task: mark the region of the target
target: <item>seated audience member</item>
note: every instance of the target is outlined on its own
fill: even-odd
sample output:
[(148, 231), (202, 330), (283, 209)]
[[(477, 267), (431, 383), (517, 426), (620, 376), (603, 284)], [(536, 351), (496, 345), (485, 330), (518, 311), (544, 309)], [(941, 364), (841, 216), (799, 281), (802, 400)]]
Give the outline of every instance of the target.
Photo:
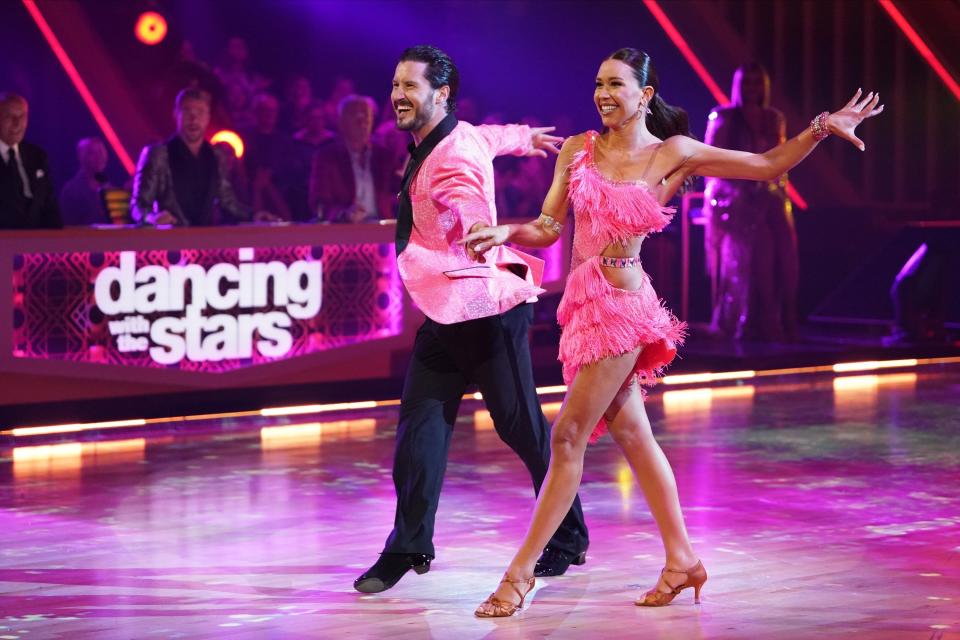
[(286, 81), (284, 100), (280, 110), (280, 129), (291, 135), (305, 127), (309, 109), (313, 102), (313, 90), (309, 79), (301, 75), (293, 75)]
[(59, 209), (50, 176), (47, 155), (40, 147), (24, 141), (28, 120), (29, 106), (26, 99), (14, 93), (0, 93), (0, 229), (53, 229), (62, 227)]
[(321, 101), (313, 101), (307, 110), (303, 128), (297, 131), (293, 136), (296, 141), (311, 151), (310, 157), (312, 158), (312, 152), (316, 152), (321, 147), (330, 142), (336, 135), (326, 127), (326, 111), (325, 104)]
[(330, 93), (326, 101), (326, 119), (328, 123), (333, 123), (337, 122), (338, 116), (338, 108), (341, 101), (346, 97), (358, 93), (354, 82), (351, 78), (344, 76), (337, 76), (334, 79)]
[(278, 129), (279, 104), (276, 98), (268, 94), (258, 94), (253, 103), (254, 127), (243, 133), (245, 148), (244, 161), (251, 185), (254, 204), (260, 203), (285, 219), (304, 220), (308, 219), (307, 194), (307, 179), (309, 168), (305, 163), (293, 139)]
[[(178, 94), (175, 103), (174, 115), (177, 127), (176, 134), (166, 141), (145, 147), (140, 156), (134, 180), (131, 208), (133, 221), (152, 225), (167, 224), (190, 226), (209, 226), (222, 222), (221, 215), (227, 216), (234, 221), (251, 219), (253, 210), (238, 199), (230, 183), (228, 173), (229, 162), (228, 151), (222, 145), (212, 146), (205, 138), (210, 119), (210, 94), (200, 89), (185, 89)], [(264, 211), (256, 215), (256, 220), (268, 220), (274, 218)]]
[(63, 187), (60, 194), (60, 207), (63, 220), (66, 225), (87, 225), (108, 223), (109, 219), (104, 209), (99, 192), (102, 187), (108, 186), (108, 180), (104, 172), (107, 164), (108, 154), (104, 141), (98, 137), (88, 137), (80, 140), (77, 145), (78, 171)]
[(254, 96), (270, 86), (270, 81), (258, 74), (250, 70), (249, 64), (250, 56), (250, 51), (247, 45), (247, 41), (238, 36), (233, 36), (227, 42), (227, 46), (223, 53), (221, 62), (214, 71), (228, 90), (233, 86), (244, 93), (248, 102), (252, 101)]
[(212, 100), (211, 129), (216, 130), (233, 127), (233, 121), (228, 109), (229, 105), (225, 87), (211, 67), (197, 56), (193, 43), (185, 38), (175, 50), (167, 49), (170, 58), (159, 61), (159, 67), (156, 73), (158, 80), (148, 92), (152, 99), (151, 118), (158, 120), (169, 114), (167, 110), (179, 91), (188, 88), (202, 89), (210, 93)]
[[(396, 125), (396, 117), (393, 110), (392, 98), (388, 95), (381, 112), (380, 123), (375, 126), (372, 138), (374, 143), (386, 148), (390, 155), (391, 168), (395, 173), (398, 187), (406, 167), (410, 154), (408, 147), (410, 143), (410, 136), (409, 132), (398, 129)], [(459, 113), (459, 101), (458, 103), (458, 115)]]
[(224, 87), (225, 94), (226, 110), (231, 128), (237, 131), (243, 131), (253, 127), (254, 121), (251, 104), (251, 100), (239, 85), (229, 85)]
[(389, 150), (371, 140), (376, 106), (370, 97), (351, 95), (341, 101), (338, 111), (339, 134), (335, 140), (319, 150), (314, 158), (310, 181), (310, 196), (311, 210), (317, 212), (317, 220), (329, 222), (367, 222), (394, 217), (395, 194), (399, 185)]

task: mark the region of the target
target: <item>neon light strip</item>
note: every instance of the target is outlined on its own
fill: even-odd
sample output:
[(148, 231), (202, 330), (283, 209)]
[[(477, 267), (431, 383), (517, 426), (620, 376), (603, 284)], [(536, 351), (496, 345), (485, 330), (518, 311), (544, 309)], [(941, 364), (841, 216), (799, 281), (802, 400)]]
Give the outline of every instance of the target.
[(26, 427), (16, 428), (11, 431), (13, 436), (28, 436), (65, 433), (85, 431), (93, 429), (105, 429), (138, 426), (142, 426), (146, 424), (146, 420), (140, 419), (133, 419), (129, 420), (112, 421), (95, 423), (84, 423), (68, 424), (34, 427)]
[(842, 372), (863, 371), (875, 370), (885, 368), (913, 367), (918, 365), (918, 359), (904, 359), (902, 360), (880, 361), (869, 361), (859, 362), (839, 363), (833, 365), (833, 371), (838, 373)]
[[(398, 406), (401, 400), (392, 400), (294, 406), (247, 411), (107, 422), (58, 425), (38, 427), (20, 427), (0, 432), (4, 436), (19, 436), (61, 433), (132, 426), (219, 419), (230, 417), (275, 416), (346, 411), (359, 409)], [(936, 358), (854, 362), (814, 366), (751, 371), (712, 372), (666, 376), (660, 380), (666, 385), (694, 384), (717, 381), (734, 381), (762, 377), (804, 374), (845, 372), (895, 368), (906, 368), (942, 364), (960, 364), (960, 356)], [(566, 393), (567, 389), (565, 385), (537, 387), (537, 395), (553, 395)], [(475, 394), (464, 394), (463, 399), (473, 399)]]
[(259, 412), (262, 417), (309, 414), (334, 411), (354, 410), (375, 408), (379, 404), (375, 401), (362, 401), (358, 402), (339, 403), (324, 405), (309, 405), (285, 407), (263, 409)]
[(898, 27), (904, 34), (956, 98), (960, 101), (960, 85), (952, 76), (906, 19), (899, 11), (891, 0), (878, 0), (879, 5), (887, 12)]
[[(718, 104), (729, 104), (730, 98), (723, 92), (677, 29), (669, 19), (656, 0), (644, 0), (644, 4), (650, 11), (669, 37), (709, 90)], [(806, 210), (808, 205), (789, 180), (786, 186), (788, 196), (801, 210)]]
[(120, 142), (119, 138), (115, 132), (58, 39), (36, 5), (35, 0), (21, 0), (31, 16), (75, 87), (126, 171), (132, 175), (136, 167), (131, 158)]
[(757, 372), (750, 370), (740, 371), (709, 373), (689, 374), (685, 374), (665, 376), (661, 381), (666, 385), (689, 384), (729, 380), (741, 380), (756, 377)]

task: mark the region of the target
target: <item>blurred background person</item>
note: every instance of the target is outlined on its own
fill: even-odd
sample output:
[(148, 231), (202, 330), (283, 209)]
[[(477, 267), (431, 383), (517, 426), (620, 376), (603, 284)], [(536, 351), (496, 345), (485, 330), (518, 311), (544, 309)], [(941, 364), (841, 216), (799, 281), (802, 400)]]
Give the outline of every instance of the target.
[(338, 119), (338, 108), (341, 101), (346, 97), (358, 93), (354, 80), (346, 76), (339, 75), (334, 78), (330, 93), (326, 100), (327, 116), (327, 122), (332, 123), (336, 123)]
[(270, 84), (269, 80), (251, 71), (248, 66), (249, 52), (246, 40), (235, 35), (229, 39), (220, 65), (215, 69), (215, 73), (222, 83), (224, 87), (228, 112), (236, 129), (244, 129), (252, 120), (251, 110), (254, 96), (266, 89)]
[(338, 111), (338, 136), (331, 143), (320, 149), (314, 159), (310, 181), (310, 204), (319, 221), (357, 223), (395, 217), (394, 205), (399, 184), (390, 151), (372, 140), (373, 125), (376, 115), (376, 103), (367, 96), (349, 95), (341, 101)]
[(130, 217), (136, 222), (153, 225), (209, 226), (228, 221), (250, 220), (253, 216), (260, 221), (273, 220), (273, 216), (264, 211), (252, 216), (252, 208), (238, 199), (229, 180), (230, 152), (224, 145), (213, 146), (205, 138), (210, 121), (211, 94), (199, 89), (184, 89), (176, 98), (174, 112), (177, 133), (166, 141), (145, 147), (141, 153), (134, 178)]
[(269, 80), (250, 70), (249, 65), (249, 51), (245, 38), (234, 36), (229, 38), (220, 64), (214, 71), (224, 85), (228, 87), (237, 87), (246, 95), (248, 102), (258, 93), (262, 92), (270, 84)]
[(212, 97), (211, 127), (215, 130), (232, 126), (232, 121), (227, 105), (227, 97), (225, 87), (209, 64), (198, 57), (192, 40), (182, 39), (171, 59), (165, 58), (156, 71), (159, 81), (152, 85), (149, 92), (153, 99), (153, 104), (151, 108), (157, 121), (165, 120), (169, 113), (168, 108), (180, 91), (186, 88), (197, 88), (207, 91)]
[(390, 156), (390, 164), (396, 176), (397, 186), (400, 183), (410, 154), (408, 147), (410, 143), (410, 135), (405, 131), (398, 129), (391, 99), (389, 94), (381, 107), (379, 122), (376, 126), (372, 135), (374, 143), (386, 149)]
[(29, 119), (29, 104), (25, 98), (15, 93), (0, 93), (0, 229), (54, 229), (63, 227), (49, 171), (49, 165), (46, 152), (38, 146), (24, 141)]
[(327, 128), (325, 103), (315, 100), (310, 105), (306, 111), (304, 125), (294, 134), (293, 138), (300, 143), (314, 152), (329, 142), (335, 137), (335, 133)]
[(110, 222), (100, 195), (100, 188), (110, 186), (105, 171), (108, 159), (108, 153), (104, 141), (99, 137), (88, 137), (80, 140), (77, 145), (77, 158), (79, 167), (77, 173), (63, 185), (60, 195), (60, 208), (64, 224), (77, 226), (97, 224), (106, 224)]
[(284, 98), (280, 113), (280, 129), (290, 134), (297, 132), (305, 127), (309, 109), (314, 102), (312, 86), (308, 78), (302, 75), (293, 75), (288, 78), (284, 88)]
[[(711, 178), (707, 180), (705, 192), (705, 213), (707, 221), (705, 239), (706, 261), (711, 278), (713, 307), (711, 329), (714, 333), (739, 340), (783, 341), (797, 339), (797, 316), (796, 305), (799, 269), (796, 238), (791, 205), (785, 191), (786, 175), (774, 181), (760, 182)], [(770, 107), (770, 78), (763, 66), (748, 62), (734, 72), (730, 105), (715, 107), (709, 116), (705, 142), (723, 148), (761, 153), (785, 141), (785, 118), (781, 112)]]
[(299, 153), (293, 138), (279, 129), (280, 103), (273, 95), (263, 93), (256, 96), (253, 104), (254, 126), (243, 134), (246, 150), (243, 158), (250, 181), (253, 206), (258, 209), (263, 208), (274, 212), (281, 218), (287, 220), (307, 220), (309, 216), (307, 204), (307, 182), (309, 166)]

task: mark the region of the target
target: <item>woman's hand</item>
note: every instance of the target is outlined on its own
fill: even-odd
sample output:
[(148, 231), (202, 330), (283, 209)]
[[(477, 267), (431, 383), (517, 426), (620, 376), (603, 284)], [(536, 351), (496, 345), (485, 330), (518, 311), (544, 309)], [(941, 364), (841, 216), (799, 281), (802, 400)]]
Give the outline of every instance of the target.
[(469, 256), (473, 259), (479, 262), (485, 262), (484, 254), (493, 247), (502, 245), (509, 240), (510, 230), (509, 226), (505, 225), (491, 226), (484, 226), (474, 225), (470, 232), (459, 242), (466, 247)]
[(857, 126), (866, 119), (877, 115), (883, 111), (884, 105), (876, 106), (879, 102), (879, 94), (870, 93), (860, 101), (862, 90), (858, 89), (855, 95), (843, 108), (827, 117), (827, 126), (830, 132), (852, 143), (861, 151), (865, 151), (865, 145), (854, 133)]

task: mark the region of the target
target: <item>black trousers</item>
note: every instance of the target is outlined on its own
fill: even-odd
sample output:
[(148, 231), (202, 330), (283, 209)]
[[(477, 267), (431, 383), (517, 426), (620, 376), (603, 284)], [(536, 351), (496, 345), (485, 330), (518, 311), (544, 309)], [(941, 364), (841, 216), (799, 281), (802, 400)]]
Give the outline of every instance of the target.
[[(547, 470), (550, 450), (549, 424), (542, 412), (533, 381), (528, 332), (533, 313), (531, 304), (522, 304), (508, 312), (495, 316), (443, 326), (428, 318), (418, 331), (402, 394), (393, 470), (397, 499), (395, 526), (386, 543), (384, 553), (419, 553), (434, 556), (433, 536), (435, 519), (453, 429), (462, 396), (471, 383), (478, 385), (500, 438), (516, 452), (530, 473), (535, 493), (539, 492)], [(550, 543), (553, 547), (576, 554), (587, 547), (588, 536), (578, 496)], [(497, 508), (510, 508), (508, 503)]]

